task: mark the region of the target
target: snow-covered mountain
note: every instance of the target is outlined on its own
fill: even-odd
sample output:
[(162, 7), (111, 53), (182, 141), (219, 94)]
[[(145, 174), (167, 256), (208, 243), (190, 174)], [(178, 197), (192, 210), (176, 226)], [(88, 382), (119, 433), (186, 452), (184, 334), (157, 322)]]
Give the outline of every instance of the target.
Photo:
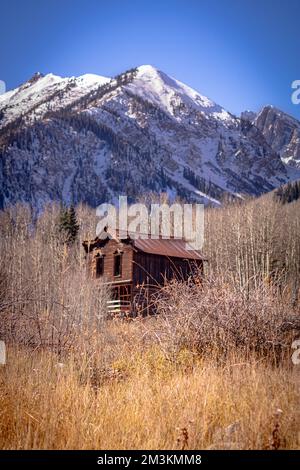
[[(81, 201), (94, 206), (125, 193), (131, 200), (150, 191), (167, 191), (173, 198), (177, 195), (190, 200), (219, 203), (225, 194), (231, 194), (241, 198), (243, 194), (259, 195), (300, 176), (300, 170), (286, 164), (286, 154), (278, 139), (278, 146), (274, 147), (274, 138), (267, 133), (261, 115), (264, 110), (257, 116), (249, 112), (240, 118), (234, 116), (218, 105), (189, 87), (151, 66), (146, 65), (126, 72), (112, 79), (93, 75), (84, 75), (80, 77), (62, 78), (51, 74), (44, 76), (37, 74), (21, 86), (0, 96), (0, 208), (23, 200), (39, 208), (46, 202), (53, 200), (77, 203)], [(274, 133), (282, 131), (279, 127)]]

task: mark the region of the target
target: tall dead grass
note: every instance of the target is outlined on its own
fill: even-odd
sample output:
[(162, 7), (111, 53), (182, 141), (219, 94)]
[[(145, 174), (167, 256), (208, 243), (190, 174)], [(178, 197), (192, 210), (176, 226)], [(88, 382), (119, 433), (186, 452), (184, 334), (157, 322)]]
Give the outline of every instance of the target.
[[(299, 430), (299, 376), (297, 371), (282, 366), (275, 368), (266, 362), (233, 354), (221, 365), (212, 358), (201, 359), (182, 349), (175, 362), (170, 362), (155, 346), (142, 352), (132, 348), (131, 340), (124, 349), (124, 336), (120, 344), (123, 354), (114, 358), (109, 367), (97, 370), (98, 381), (87, 373), (89, 366), (84, 360), (80, 363), (69, 356), (65, 363), (57, 363), (57, 357), (48, 352), (32, 352), (16, 348), (8, 350), (8, 365), (0, 371), (0, 447), (4, 449), (222, 449), (286, 449), (299, 448), (300, 441)], [(118, 325), (126, 336), (132, 336), (131, 325)]]

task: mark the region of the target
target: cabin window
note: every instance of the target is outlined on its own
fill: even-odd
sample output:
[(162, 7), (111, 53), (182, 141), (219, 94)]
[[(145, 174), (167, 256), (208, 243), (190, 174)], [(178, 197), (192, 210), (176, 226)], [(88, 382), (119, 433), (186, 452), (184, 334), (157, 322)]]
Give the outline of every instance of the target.
[(98, 278), (102, 276), (104, 271), (104, 257), (100, 255), (96, 255), (96, 278)]
[(118, 253), (114, 255), (114, 275), (115, 277), (119, 277), (121, 276), (122, 266), (122, 255), (119, 253)]

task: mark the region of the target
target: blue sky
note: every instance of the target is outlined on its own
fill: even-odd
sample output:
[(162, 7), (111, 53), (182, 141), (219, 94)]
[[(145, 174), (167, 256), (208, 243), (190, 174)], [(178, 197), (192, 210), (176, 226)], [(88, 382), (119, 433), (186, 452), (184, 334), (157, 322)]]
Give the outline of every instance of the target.
[(5, 81), (8, 89), (13, 88), (29, 78), (37, 71), (67, 76), (89, 73), (112, 76), (134, 66), (151, 64), (191, 86), (223, 106), (230, 111), (237, 114), (246, 109), (257, 110), (265, 104), (273, 104), (292, 114), (300, 119), (300, 106), (291, 104), (291, 82), (300, 78), (300, 0), (169, 0), (152, 1), (144, 0), (0, 0), (0, 79)]

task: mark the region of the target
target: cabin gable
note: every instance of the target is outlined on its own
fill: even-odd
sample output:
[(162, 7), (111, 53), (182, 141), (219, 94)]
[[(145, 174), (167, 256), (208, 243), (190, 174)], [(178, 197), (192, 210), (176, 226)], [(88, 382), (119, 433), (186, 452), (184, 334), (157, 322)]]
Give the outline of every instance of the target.
[(105, 242), (101, 241), (92, 248), (92, 250), (87, 253), (88, 262), (92, 276), (96, 279), (100, 279), (105, 282), (117, 282), (126, 281), (130, 282), (132, 279), (132, 271), (133, 247), (128, 243), (114, 239), (110, 239)]

